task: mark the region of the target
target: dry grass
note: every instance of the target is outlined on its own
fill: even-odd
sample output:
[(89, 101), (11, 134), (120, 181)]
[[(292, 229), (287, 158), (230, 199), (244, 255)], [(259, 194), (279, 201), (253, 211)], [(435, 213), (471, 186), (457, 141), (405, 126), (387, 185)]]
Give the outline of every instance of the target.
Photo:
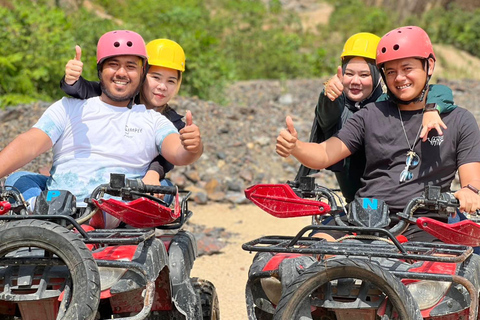
[(436, 79), (440, 78), (449, 79), (469, 79), (480, 80), (480, 75), (477, 71), (480, 67), (480, 59), (465, 52), (448, 45), (434, 45), (434, 48), (437, 59), (436, 67), (433, 78), (433, 82), (436, 82)]

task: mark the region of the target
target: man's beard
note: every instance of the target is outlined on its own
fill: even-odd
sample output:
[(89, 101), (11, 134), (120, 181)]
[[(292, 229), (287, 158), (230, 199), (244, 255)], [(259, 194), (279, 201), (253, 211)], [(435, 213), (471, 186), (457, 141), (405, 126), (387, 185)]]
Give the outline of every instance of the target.
[(122, 102), (131, 100), (135, 95), (139, 92), (140, 84), (138, 86), (135, 91), (129, 94), (123, 95), (124, 96), (113, 95), (104, 84), (103, 80), (100, 80), (101, 91), (111, 100), (117, 102)]

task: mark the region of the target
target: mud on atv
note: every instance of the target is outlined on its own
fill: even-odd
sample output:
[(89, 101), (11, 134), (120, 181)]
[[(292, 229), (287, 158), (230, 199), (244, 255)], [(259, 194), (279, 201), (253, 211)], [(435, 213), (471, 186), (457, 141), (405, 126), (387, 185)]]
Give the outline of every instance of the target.
[[(248, 188), (245, 192), (248, 199), (270, 214), (280, 218), (312, 215), (312, 225), (306, 226), (294, 236), (265, 236), (244, 244), (242, 249), (257, 252), (250, 268), (246, 291), (247, 314), (249, 319), (273, 319), (277, 320), (308, 319), (334, 320), (355, 319), (397, 319), (412, 320), (429, 319), (434, 320), (477, 319), (480, 287), (480, 257), (472, 254), (472, 246), (480, 245), (480, 227), (471, 221), (462, 221), (455, 224), (447, 224), (430, 218), (414, 216), (414, 212), (420, 208), (449, 215), (459, 204), (451, 194), (441, 193), (438, 187), (426, 187), (424, 196), (411, 200), (403, 212), (399, 213), (399, 222), (391, 229), (388, 206), (378, 199), (359, 199), (345, 208), (338, 205), (340, 197), (332, 190), (317, 185), (309, 177), (300, 180), (283, 184), (258, 185)], [(409, 223), (413, 223), (443, 241), (438, 243), (410, 242), (398, 235)], [(347, 236), (331, 241), (311, 235), (318, 232), (341, 232)]]
[[(218, 299), (214, 285), (206, 280), (189, 277), (197, 252), (196, 242), (192, 233), (180, 229), (193, 213), (188, 208), (189, 191), (178, 191), (176, 187), (169, 187), (145, 185), (139, 180), (125, 179), (124, 175), (112, 174), (110, 183), (96, 188), (89, 199), (85, 199), (86, 207), (77, 207), (75, 197), (67, 191), (55, 190), (44, 191), (37, 199), (33, 214), (27, 214), (27, 205), (19, 192), (7, 186), (0, 187), (0, 319), (24, 320), (39, 319), (166, 319), (219, 319)], [(104, 229), (104, 211), (128, 226), (115, 229)], [(162, 200), (152, 196), (156, 194), (175, 194), (175, 204), (173, 209), (165, 206)]]

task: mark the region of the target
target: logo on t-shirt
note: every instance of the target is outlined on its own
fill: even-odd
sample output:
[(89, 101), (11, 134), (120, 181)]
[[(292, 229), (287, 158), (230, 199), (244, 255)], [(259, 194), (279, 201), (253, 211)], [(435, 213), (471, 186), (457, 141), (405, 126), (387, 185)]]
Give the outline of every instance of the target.
[(124, 137), (131, 138), (135, 135), (141, 133), (143, 129), (142, 128), (130, 127), (127, 125), (125, 125), (125, 132)]
[(442, 136), (432, 136), (434, 137), (429, 137), (428, 140), (432, 146), (440, 146), (443, 141), (444, 141), (444, 137)]

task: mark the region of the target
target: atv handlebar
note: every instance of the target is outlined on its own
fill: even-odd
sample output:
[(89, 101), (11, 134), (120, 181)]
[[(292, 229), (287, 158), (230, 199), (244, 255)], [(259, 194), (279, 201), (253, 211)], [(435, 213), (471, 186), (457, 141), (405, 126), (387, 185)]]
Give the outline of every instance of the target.
[(173, 186), (147, 185), (139, 178), (133, 179), (125, 179), (125, 175), (121, 174), (111, 174), (111, 178), (110, 183), (101, 185), (94, 190), (91, 195), (91, 199), (97, 199), (101, 193), (106, 193), (113, 196), (122, 197), (122, 199), (129, 200), (139, 196), (148, 196), (148, 194), (166, 194), (175, 195), (178, 191), (177, 187)]
[(401, 233), (407, 227), (408, 223), (416, 223), (417, 219), (412, 216), (418, 209), (425, 208), (432, 211), (442, 212), (448, 215), (454, 213), (459, 206), (459, 202), (451, 192), (440, 193), (440, 187), (436, 186), (427, 186), (423, 197), (418, 197), (411, 200), (409, 202), (403, 211), (397, 213), (398, 216), (402, 218), (397, 224), (390, 229), (390, 232), (396, 235)]
[(332, 211), (337, 211), (342, 208), (338, 204), (337, 198), (339, 198), (335, 191), (326, 187), (321, 186), (315, 184), (313, 180), (309, 177), (301, 177), (300, 180), (291, 181), (287, 181), (287, 183), (298, 196), (302, 198), (319, 198), (323, 197), (327, 199)]
[(402, 212), (397, 213), (397, 215), (405, 219), (411, 220), (415, 211), (421, 208), (425, 208), (431, 211), (435, 211), (442, 212), (448, 215), (454, 212), (459, 206), (459, 201), (454, 196), (451, 192), (447, 192), (443, 193), (440, 192), (440, 187), (434, 186), (426, 186), (424, 196), (415, 198), (410, 201)]
[(177, 187), (173, 186), (169, 186), (149, 185), (145, 185), (141, 179), (126, 179), (126, 187), (132, 189), (130, 190), (142, 193), (149, 193), (156, 194), (154, 193), (163, 194), (168, 194), (175, 195), (177, 192)]
[[(438, 186), (427, 185), (425, 189), (423, 196), (415, 198), (409, 201), (403, 211), (395, 213), (401, 218), (398, 223), (391, 228), (390, 232), (396, 235), (400, 234), (406, 228), (409, 223), (416, 223), (417, 219), (413, 216), (416, 211), (420, 209), (425, 209), (430, 211), (434, 211), (448, 215), (452, 214), (459, 206), (459, 202), (451, 192), (441, 192), (441, 188)], [(327, 199), (332, 209), (330, 213), (333, 217), (336, 225), (343, 226), (347, 226), (338, 213), (341, 211), (342, 207), (337, 204), (337, 196), (334, 190), (314, 184), (314, 178), (306, 177), (302, 177), (301, 180), (291, 181), (287, 182), (297, 195), (302, 198), (323, 197)]]

